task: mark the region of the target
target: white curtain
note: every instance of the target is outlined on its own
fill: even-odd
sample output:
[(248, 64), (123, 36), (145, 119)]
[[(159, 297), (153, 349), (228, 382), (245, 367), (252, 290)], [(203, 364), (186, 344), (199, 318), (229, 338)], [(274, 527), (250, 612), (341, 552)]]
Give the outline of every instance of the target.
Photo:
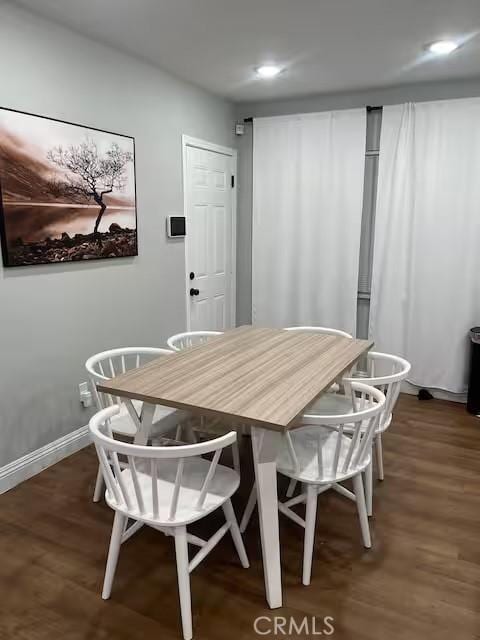
[(253, 323), (264, 326), (321, 325), (343, 329), (355, 334), (360, 240), (366, 135), (366, 115), (364, 109), (351, 110), (259, 119), (254, 119), (252, 307)]
[(384, 108), (380, 149), (379, 180), (376, 216), (370, 331), (377, 349), (402, 355), (413, 363), (409, 382), (420, 386), (441, 389), (456, 393), (465, 391), (466, 381), (469, 327), (480, 324), (480, 99), (468, 99), (399, 105)]

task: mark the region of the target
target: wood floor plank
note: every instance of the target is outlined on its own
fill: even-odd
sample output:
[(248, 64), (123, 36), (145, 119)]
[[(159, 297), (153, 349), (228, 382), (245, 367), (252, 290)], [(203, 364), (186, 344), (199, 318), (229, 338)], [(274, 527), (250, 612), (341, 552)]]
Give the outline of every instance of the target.
[[(375, 484), (374, 515), (371, 521), (373, 548), (369, 552), (362, 548), (354, 504), (331, 492), (320, 496), (311, 586), (301, 586), (302, 532), (293, 522), (280, 518), (282, 564), (285, 607), (272, 612), (266, 609), (257, 518), (253, 519), (244, 537), (252, 568), (244, 571), (237, 561), (228, 535), (192, 575), (193, 624), (195, 640), (259, 639), (252, 626), (257, 616), (292, 616), (299, 624), (304, 617), (334, 617), (334, 640), (472, 640), (480, 638), (480, 421), (468, 415), (463, 406), (439, 401), (420, 402), (412, 396), (401, 396), (392, 428), (384, 436), (386, 479)], [(143, 529), (123, 546), (111, 600), (103, 602), (100, 593), (113, 513), (104, 503), (93, 504), (91, 499), (97, 464), (94, 450), (88, 447), (0, 497), (0, 640), (138, 640), (151, 637), (166, 640), (181, 638), (173, 541), (154, 530)], [(250, 441), (244, 438), (242, 456), (242, 487), (233, 504), (240, 515), (252, 483)], [(191, 529), (200, 536), (214, 531), (222, 516), (217, 514)], [(313, 639), (312, 633), (290, 636)], [(280, 491), (285, 491), (286, 480), (280, 479)], [(269, 633), (268, 638), (289, 638)]]

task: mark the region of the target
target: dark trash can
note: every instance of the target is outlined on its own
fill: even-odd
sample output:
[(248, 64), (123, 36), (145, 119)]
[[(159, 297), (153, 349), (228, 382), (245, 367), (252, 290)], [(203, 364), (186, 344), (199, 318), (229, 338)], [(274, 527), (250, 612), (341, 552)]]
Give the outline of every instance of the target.
[(467, 411), (476, 415), (480, 415), (480, 327), (473, 327), (470, 331), (471, 349), (470, 368), (467, 403)]

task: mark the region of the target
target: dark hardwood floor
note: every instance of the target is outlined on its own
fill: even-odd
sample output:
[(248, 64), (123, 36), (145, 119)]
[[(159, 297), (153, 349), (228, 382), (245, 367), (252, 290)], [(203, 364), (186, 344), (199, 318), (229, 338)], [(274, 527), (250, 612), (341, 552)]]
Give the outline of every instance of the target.
[[(257, 519), (252, 521), (245, 537), (252, 568), (241, 569), (228, 536), (191, 575), (195, 640), (259, 638), (252, 627), (257, 616), (293, 616), (297, 624), (315, 615), (317, 622), (326, 615), (334, 618), (334, 638), (361, 640), (480, 639), (480, 420), (467, 415), (464, 406), (440, 401), (419, 402), (415, 397), (401, 396), (393, 424), (384, 438), (386, 480), (375, 484), (374, 517), (371, 521), (374, 547), (369, 552), (362, 548), (354, 504), (331, 492), (320, 497), (311, 587), (301, 586), (302, 530), (282, 516), (281, 525), (284, 607), (274, 611), (266, 609)], [(96, 470), (96, 456), (91, 446), (0, 497), (0, 636), (1, 640), (181, 639), (173, 540), (145, 527), (122, 548), (111, 600), (103, 603), (100, 593), (113, 513), (104, 503), (94, 505), (91, 500)], [(240, 493), (233, 502), (240, 517), (251, 483), (251, 458), (248, 438), (243, 439), (243, 464), (246, 470)], [(310, 625), (309, 633), (264, 635), (268, 638), (316, 638)], [(193, 531), (214, 530), (217, 522), (208, 522)], [(268, 631), (273, 626), (264, 619), (259, 629)]]

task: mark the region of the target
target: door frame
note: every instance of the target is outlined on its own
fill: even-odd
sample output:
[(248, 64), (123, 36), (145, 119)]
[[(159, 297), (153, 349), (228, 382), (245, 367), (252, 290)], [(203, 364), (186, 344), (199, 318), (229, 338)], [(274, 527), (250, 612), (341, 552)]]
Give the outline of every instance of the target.
[[(182, 134), (182, 151), (183, 203), (185, 220), (187, 220), (188, 203), (187, 186), (186, 175), (187, 177), (187, 148), (191, 147), (214, 152), (230, 157), (232, 164), (232, 174), (234, 177), (234, 188), (230, 187), (232, 192), (231, 256), (230, 291), (230, 316), (232, 320), (232, 328), (236, 326), (236, 252), (237, 230), (237, 190), (238, 186), (237, 173), (237, 150), (233, 148), (220, 145), (187, 135)], [(188, 292), (189, 284), (189, 280), (187, 271), (188, 249), (188, 221), (187, 223), (185, 241), (185, 291), (186, 313), (186, 330), (191, 331), (190, 304), (190, 297)]]

